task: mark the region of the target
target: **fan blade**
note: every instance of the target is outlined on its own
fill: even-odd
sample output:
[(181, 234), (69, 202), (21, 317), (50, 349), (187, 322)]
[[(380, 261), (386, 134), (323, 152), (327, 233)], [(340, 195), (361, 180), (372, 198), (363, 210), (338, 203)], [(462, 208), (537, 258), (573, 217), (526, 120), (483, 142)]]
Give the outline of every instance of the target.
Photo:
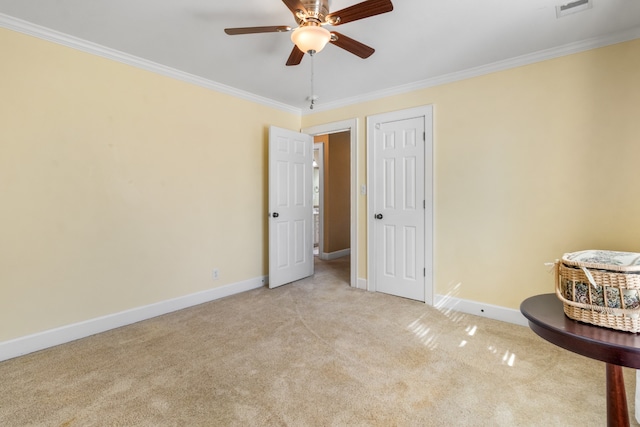
[(357, 56), (364, 59), (370, 57), (376, 50), (362, 43), (341, 34), (336, 32), (332, 32), (332, 37), (330, 42), (335, 45), (350, 52)]
[(230, 35), (234, 35), (251, 34), (258, 33), (281, 32), (286, 32), (291, 30), (292, 28), (288, 26), (262, 26), (260, 27), (254, 27), (232, 28), (228, 28), (224, 30), (226, 34)]
[(328, 23), (335, 26), (384, 13), (389, 12), (393, 10), (393, 5), (390, 0), (368, 0), (327, 15), (325, 21)]
[(293, 49), (287, 61), (286, 65), (288, 66), (292, 66), (300, 64), (301, 60), (303, 59), (304, 53), (304, 52), (300, 50), (297, 46), (294, 45)]
[(307, 10), (299, 0), (282, 0), (284, 4), (288, 7), (293, 14), (297, 21), (298, 19), (297, 12), (300, 11), (304, 13), (305, 14), (307, 14)]

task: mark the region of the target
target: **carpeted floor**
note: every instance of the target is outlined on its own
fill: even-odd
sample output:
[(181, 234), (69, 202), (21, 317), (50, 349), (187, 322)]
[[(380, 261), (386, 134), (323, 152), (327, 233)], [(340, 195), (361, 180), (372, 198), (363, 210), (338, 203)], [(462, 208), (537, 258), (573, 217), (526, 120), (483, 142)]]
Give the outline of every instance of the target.
[[(0, 426), (605, 426), (604, 364), (568, 352), (539, 339), (528, 328), (454, 312), (441, 312), (422, 303), (348, 287), (348, 257), (328, 262), (318, 262), (315, 276), (274, 290), (262, 288), (142, 322), (54, 348), (0, 363)], [(630, 414), (634, 413), (635, 371), (625, 369)]]

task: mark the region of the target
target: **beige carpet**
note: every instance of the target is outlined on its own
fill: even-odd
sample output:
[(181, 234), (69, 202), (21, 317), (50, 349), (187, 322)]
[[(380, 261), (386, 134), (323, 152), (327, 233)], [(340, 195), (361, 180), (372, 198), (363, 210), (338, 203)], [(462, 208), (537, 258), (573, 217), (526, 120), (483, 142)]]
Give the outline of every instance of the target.
[[(273, 290), (258, 289), (8, 361), (0, 363), (0, 426), (605, 426), (604, 364), (564, 351), (538, 338), (527, 328), (455, 312), (445, 313), (420, 303), (378, 293), (370, 293), (348, 287), (348, 259), (318, 264), (315, 277)], [(630, 414), (634, 414), (635, 371), (625, 369)]]

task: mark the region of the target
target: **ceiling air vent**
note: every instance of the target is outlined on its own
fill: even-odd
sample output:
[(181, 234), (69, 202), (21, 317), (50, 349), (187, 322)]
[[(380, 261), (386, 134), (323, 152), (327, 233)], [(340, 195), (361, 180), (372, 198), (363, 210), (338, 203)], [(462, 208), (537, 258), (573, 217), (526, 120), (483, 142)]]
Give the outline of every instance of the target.
[(562, 5), (556, 6), (556, 14), (558, 18), (571, 14), (583, 11), (592, 8), (592, 0), (576, 0), (576, 1)]

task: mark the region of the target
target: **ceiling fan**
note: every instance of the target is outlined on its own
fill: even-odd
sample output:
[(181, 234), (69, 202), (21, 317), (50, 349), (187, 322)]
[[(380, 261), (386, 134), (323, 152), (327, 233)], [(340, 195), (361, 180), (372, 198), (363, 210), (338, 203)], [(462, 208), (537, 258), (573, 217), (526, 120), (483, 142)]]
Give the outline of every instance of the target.
[(327, 43), (333, 44), (361, 58), (367, 58), (373, 54), (375, 49), (335, 31), (330, 31), (324, 28), (325, 25), (336, 26), (388, 12), (393, 10), (392, 0), (368, 0), (332, 13), (329, 12), (329, 0), (281, 0), (291, 10), (298, 25), (297, 29), (289, 26), (269, 26), (234, 28), (228, 28), (224, 30), (227, 35), (234, 35), (275, 32), (288, 32), (293, 30), (291, 38), (295, 45), (286, 63), (286, 66), (299, 65), (305, 53), (312, 55), (322, 50)]

